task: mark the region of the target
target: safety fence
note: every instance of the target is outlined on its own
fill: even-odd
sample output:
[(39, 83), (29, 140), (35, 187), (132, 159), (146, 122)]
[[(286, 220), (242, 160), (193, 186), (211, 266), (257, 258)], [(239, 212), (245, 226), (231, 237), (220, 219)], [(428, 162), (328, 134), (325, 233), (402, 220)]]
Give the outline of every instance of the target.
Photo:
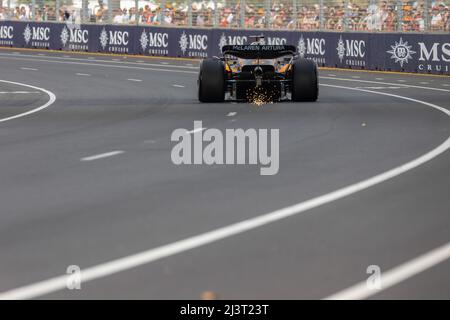
[(39, 48), (60, 50), (145, 55), (194, 58), (202, 58), (220, 55), (220, 48), (226, 44), (245, 44), (251, 42), (251, 36), (263, 34), (267, 45), (292, 44), (296, 46), (299, 55), (316, 61), (319, 66), (374, 70), (402, 71), (450, 75), (450, 34), (339, 32), (307, 31), (253, 30), (210, 28), (181, 28), (150, 26), (107, 25), (29, 22), (11, 21), (0, 21), (0, 46), (24, 48)]
[(450, 32), (450, 0), (0, 0), (0, 20), (8, 20), (50, 22), (63, 22), (70, 21), (80, 23), (170, 26), (200, 27), (284, 29), (289, 30), (353, 31), (414, 32)]

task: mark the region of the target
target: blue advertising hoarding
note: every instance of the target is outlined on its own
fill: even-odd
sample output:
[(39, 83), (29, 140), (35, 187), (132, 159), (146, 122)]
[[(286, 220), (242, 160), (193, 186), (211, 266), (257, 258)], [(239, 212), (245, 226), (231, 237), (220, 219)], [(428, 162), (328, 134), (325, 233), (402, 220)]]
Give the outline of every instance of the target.
[(204, 58), (219, 55), (222, 46), (228, 44), (244, 44), (252, 41), (252, 36), (264, 34), (266, 44), (291, 44), (296, 46), (299, 55), (315, 61), (320, 66), (359, 69), (398, 71), (443, 74), (450, 75), (450, 34), (366, 33), (344, 32), (340, 33), (332, 32), (252, 30), (222, 29), (179, 28), (144, 26), (106, 25), (81, 25), (77, 26), (61, 23), (43, 23), (12, 21), (0, 21), (0, 46), (10, 47), (110, 53), (195, 58)]

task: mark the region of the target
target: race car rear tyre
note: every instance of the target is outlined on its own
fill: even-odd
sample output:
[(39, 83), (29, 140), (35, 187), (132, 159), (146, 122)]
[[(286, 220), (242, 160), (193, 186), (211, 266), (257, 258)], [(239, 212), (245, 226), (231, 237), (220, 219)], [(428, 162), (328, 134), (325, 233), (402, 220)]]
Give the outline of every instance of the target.
[(208, 58), (202, 61), (200, 68), (198, 83), (198, 95), (199, 101), (204, 102), (220, 102), (224, 101), (225, 95), (225, 70), (223, 62), (217, 59)]
[(305, 101), (316, 101), (318, 97), (318, 79), (317, 68), (316, 64), (312, 61), (304, 58), (294, 61), (293, 66), (292, 100), (296, 102)]

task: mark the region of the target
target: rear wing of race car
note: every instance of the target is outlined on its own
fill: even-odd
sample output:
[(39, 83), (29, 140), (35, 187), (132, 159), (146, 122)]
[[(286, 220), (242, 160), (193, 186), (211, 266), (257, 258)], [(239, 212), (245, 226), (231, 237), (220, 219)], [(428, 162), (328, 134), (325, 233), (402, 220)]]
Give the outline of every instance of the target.
[(291, 45), (226, 45), (222, 47), (222, 51), (223, 55), (231, 55), (239, 58), (246, 59), (273, 59), (281, 57), (287, 55), (294, 55), (296, 52), (296, 47)]

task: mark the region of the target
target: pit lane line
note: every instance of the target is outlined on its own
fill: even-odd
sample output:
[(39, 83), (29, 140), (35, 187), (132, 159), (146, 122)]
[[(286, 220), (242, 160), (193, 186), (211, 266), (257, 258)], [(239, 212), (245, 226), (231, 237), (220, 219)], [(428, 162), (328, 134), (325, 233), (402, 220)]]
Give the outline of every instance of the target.
[[(362, 181), (309, 200), (249, 219), (239, 222), (195, 236), (104, 263), (82, 270), (81, 275), (81, 281), (85, 282), (104, 277), (184, 252), (221, 240), (228, 238), (301, 213), (306, 211), (343, 198), (386, 181), (413, 169), (433, 159), (450, 148), (450, 136), (443, 143), (425, 154), (409, 162)], [(27, 299), (41, 296), (56, 291), (64, 289), (71, 275), (63, 275), (0, 293), (0, 300), (11, 299)], [(423, 263), (423, 256), (416, 259), (421, 264), (421, 268), (408, 268), (411, 263), (407, 263), (390, 270), (387, 274), (393, 274), (398, 276), (391, 278), (390, 286), (395, 284), (450, 258), (450, 250), (444, 250), (444, 254), (438, 253), (439, 258), (427, 259), (428, 255), (433, 255), (434, 251), (424, 255), (428, 263)], [(450, 111), (444, 108), (431, 103), (403, 96), (376, 91), (326, 84), (322, 84), (322, 86), (359, 91), (393, 97), (425, 105), (444, 113), (446, 116), (450, 116)], [(380, 290), (369, 292), (364, 292), (363, 297), (367, 297), (380, 292)], [(449, 243), (442, 248), (448, 248)], [(355, 285), (360, 289), (360, 284)]]

